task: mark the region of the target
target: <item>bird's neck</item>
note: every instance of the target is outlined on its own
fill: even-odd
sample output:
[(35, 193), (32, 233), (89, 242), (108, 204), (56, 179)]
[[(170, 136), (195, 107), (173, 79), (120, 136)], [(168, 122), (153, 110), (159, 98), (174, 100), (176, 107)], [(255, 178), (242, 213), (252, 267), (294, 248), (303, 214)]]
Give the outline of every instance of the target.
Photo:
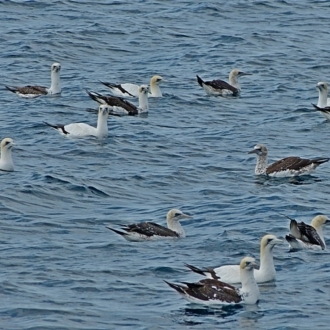
[(263, 174), (266, 172), (268, 162), (267, 157), (267, 155), (257, 155), (257, 163), (255, 169), (255, 173), (256, 175)]
[(139, 109), (143, 112), (147, 112), (148, 110), (148, 95), (144, 93), (140, 93), (139, 96)]
[(240, 91), (241, 90), (240, 85), (236, 76), (230, 76), (229, 79), (229, 84), (234, 87)]
[(60, 77), (60, 73), (58, 72), (52, 72), (51, 75), (51, 85), (49, 89), (48, 88), (48, 93), (51, 94), (57, 94), (61, 93)]
[(99, 138), (103, 138), (108, 136), (108, 125), (107, 120), (108, 122), (108, 116), (106, 116), (101, 113), (99, 113), (98, 118), (97, 126), (96, 130), (96, 134)]
[(245, 303), (250, 304), (254, 304), (258, 301), (259, 297), (259, 289), (257, 284), (255, 280), (253, 270), (251, 270), (241, 269), (240, 272), (242, 287), (240, 291), (243, 294)]
[(159, 85), (154, 83), (155, 84), (151, 84), (150, 87), (150, 91), (152, 95), (152, 96), (157, 97), (162, 97), (162, 93), (160, 89)]
[(324, 90), (319, 90), (319, 97), (317, 106), (323, 108), (327, 106), (327, 92)]
[(261, 249), (260, 252), (260, 272), (265, 273), (271, 274), (275, 274), (275, 268), (273, 258), (273, 249), (268, 247), (265, 248), (267, 249)]
[(167, 220), (167, 224), (168, 228), (175, 232), (181, 237), (185, 237), (185, 232), (179, 221), (170, 219), (171, 220)]
[(14, 166), (12, 158), (11, 150), (9, 149), (3, 149), (1, 152), (0, 165), (0, 169), (6, 171), (13, 171), (14, 167)]

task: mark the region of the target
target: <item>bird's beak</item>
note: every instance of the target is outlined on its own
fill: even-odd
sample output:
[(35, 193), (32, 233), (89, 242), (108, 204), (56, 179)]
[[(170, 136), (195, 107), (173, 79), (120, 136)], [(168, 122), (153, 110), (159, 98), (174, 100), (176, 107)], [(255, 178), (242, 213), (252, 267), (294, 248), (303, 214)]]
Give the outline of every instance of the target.
[(330, 219), (327, 219), (325, 223), (327, 224), (330, 223)]
[(251, 264), (254, 270), (255, 269), (259, 269), (259, 265), (256, 261), (252, 263)]
[(248, 154), (250, 154), (257, 153), (257, 149), (253, 149), (249, 151)]
[(184, 213), (180, 215), (180, 219), (190, 219), (193, 217), (187, 214), (184, 214)]
[(241, 72), (240, 76), (241, 74), (241, 76), (252, 75), (252, 73), (245, 72)]
[(279, 239), (275, 239), (272, 241), (276, 244), (280, 244), (284, 241), (280, 239)]

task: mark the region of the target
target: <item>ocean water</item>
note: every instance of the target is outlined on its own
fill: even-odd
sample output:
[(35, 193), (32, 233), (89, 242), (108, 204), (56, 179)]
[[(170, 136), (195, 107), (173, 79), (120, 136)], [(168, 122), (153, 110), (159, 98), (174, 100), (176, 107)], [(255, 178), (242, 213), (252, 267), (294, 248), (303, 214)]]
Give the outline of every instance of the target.
[[(176, 282), (196, 280), (200, 277), (184, 268), (184, 262), (199, 266), (216, 266), (227, 263), (237, 263), (246, 255), (259, 256), (259, 240), (265, 233), (272, 233), (283, 239), (288, 232), (289, 221), (283, 214), (309, 223), (316, 214), (329, 214), (330, 166), (326, 162), (312, 176), (296, 179), (267, 179), (254, 176), (255, 157), (247, 154), (257, 142), (267, 144), (271, 161), (290, 155), (305, 157), (329, 157), (330, 123), (311, 108), (318, 96), (315, 86), (320, 81), (329, 81), (329, 1), (175, 1), (22, 1), (0, 1), (1, 42), (0, 137), (12, 137), (17, 145), (13, 151), (15, 172), (0, 174), (0, 224), (0, 329), (239, 329), (296, 329), (327, 328), (330, 320), (329, 275), (330, 270), (329, 251), (290, 253), (286, 242), (274, 248), (277, 282), (260, 285), (261, 297), (258, 305), (211, 308), (189, 304), (162, 281)], [(85, 110), (98, 106), (86, 95), (85, 88), (106, 94), (109, 90), (98, 81), (147, 83), (153, 74), (160, 74), (168, 81), (161, 86), (164, 98), (150, 100), (150, 113), (145, 117), (109, 117), (109, 138), (101, 141), (94, 139), (74, 140), (63, 137), (42, 123), (96, 122), (96, 115)], [(108, 230), (105, 226), (150, 220), (164, 225), (167, 211), (174, 207), (193, 215), (193, 219), (183, 222), (187, 238), (173, 241), (130, 243)], [(242, 94), (236, 98), (208, 97), (196, 83), (196, 73), (205, 79), (226, 79), (234, 66), (253, 75), (241, 78)], [(62, 96), (22, 99), (4, 89), (4, 85), (40, 84), (48, 86), (50, 82), (50, 67), (53, 62), (61, 62)], [(325, 228), (326, 241), (329, 245), (329, 229)]]

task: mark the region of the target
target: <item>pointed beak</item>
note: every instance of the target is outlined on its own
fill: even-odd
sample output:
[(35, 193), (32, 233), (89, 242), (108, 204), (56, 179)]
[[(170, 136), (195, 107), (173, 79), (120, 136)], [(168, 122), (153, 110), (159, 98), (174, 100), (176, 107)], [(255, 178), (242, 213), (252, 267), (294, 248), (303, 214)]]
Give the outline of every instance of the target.
[(259, 269), (259, 264), (255, 261), (256, 262), (251, 263), (251, 265), (253, 268), (254, 269)]
[(250, 154), (257, 153), (257, 149), (253, 149), (249, 151), (248, 154)]
[(276, 244), (281, 244), (283, 241), (284, 240), (278, 239), (273, 239), (273, 242)]
[(252, 73), (245, 72), (241, 72), (240, 74), (241, 76), (252, 75)]
[(184, 214), (184, 213), (180, 215), (180, 219), (190, 219), (193, 217), (187, 214)]

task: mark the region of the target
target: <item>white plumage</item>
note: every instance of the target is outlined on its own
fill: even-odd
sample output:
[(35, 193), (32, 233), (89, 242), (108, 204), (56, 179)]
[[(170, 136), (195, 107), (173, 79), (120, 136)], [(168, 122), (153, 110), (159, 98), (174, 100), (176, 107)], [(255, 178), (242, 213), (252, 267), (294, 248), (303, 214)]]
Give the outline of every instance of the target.
[(98, 116), (97, 127), (91, 126), (85, 123), (74, 123), (66, 125), (59, 124), (55, 125), (45, 122), (45, 124), (57, 130), (61, 134), (71, 138), (82, 138), (90, 136), (94, 136), (98, 138), (106, 138), (108, 135), (108, 128), (107, 121), (109, 113), (109, 106), (105, 105), (100, 105), (99, 107)]
[(14, 145), (15, 145), (14, 141), (10, 138), (4, 138), (1, 142), (1, 151), (0, 166), (0, 170), (5, 171), (14, 171), (14, 165), (13, 163), (11, 150)]

